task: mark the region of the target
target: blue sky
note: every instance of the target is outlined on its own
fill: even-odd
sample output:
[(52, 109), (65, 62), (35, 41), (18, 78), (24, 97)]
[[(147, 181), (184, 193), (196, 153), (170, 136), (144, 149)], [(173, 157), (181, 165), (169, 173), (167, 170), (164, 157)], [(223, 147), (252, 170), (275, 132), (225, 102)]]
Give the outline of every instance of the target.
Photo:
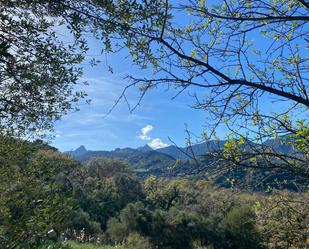
[[(126, 53), (108, 55), (107, 62), (114, 68), (114, 74), (110, 73), (107, 69), (105, 57), (101, 58), (104, 62), (95, 67), (90, 67), (85, 64), (83, 80), (87, 81), (89, 85), (81, 88), (86, 91), (91, 102), (90, 104), (79, 103), (80, 111), (70, 113), (55, 124), (55, 138), (51, 144), (62, 151), (72, 150), (83, 144), (88, 150), (109, 150), (120, 147), (137, 147), (142, 146), (148, 143), (155, 148), (166, 146), (170, 144), (169, 137), (179, 145), (184, 145), (185, 133), (185, 124), (187, 124), (192, 131), (199, 133), (205, 120), (205, 113), (202, 111), (194, 110), (189, 106), (194, 103), (192, 99), (189, 95), (190, 91), (185, 92), (172, 101), (171, 99), (176, 93), (176, 91), (160, 88), (154, 89), (147, 94), (138, 108), (132, 113), (129, 112), (127, 104), (122, 100), (107, 117), (106, 114), (120, 95), (124, 87), (128, 84), (127, 80), (123, 79), (126, 75), (131, 74), (137, 75), (141, 73), (138, 69), (134, 68), (130, 60), (125, 58)], [(129, 102), (132, 104), (136, 103), (137, 99), (136, 93), (132, 92), (128, 97)], [(99, 45), (92, 41), (91, 45), (93, 50), (99, 49)]]
[[(121, 78), (125, 72), (114, 75), (107, 73), (95, 73), (90, 70), (85, 73), (85, 78), (89, 83), (86, 90), (91, 100), (89, 105), (84, 104), (80, 106), (80, 111), (69, 114), (56, 123), (55, 128), (56, 137), (52, 144), (61, 150), (70, 150), (84, 144), (88, 149), (96, 150), (99, 149), (113, 149), (119, 147), (137, 147), (153, 141), (161, 141), (162, 146), (169, 144), (168, 137), (183, 146), (185, 122), (193, 130), (197, 131), (201, 129), (205, 116), (204, 112), (191, 109), (189, 104), (193, 103), (191, 98), (185, 93), (174, 100), (171, 99), (173, 95), (171, 91), (168, 92), (163, 89), (154, 89), (146, 96), (139, 107), (131, 114), (123, 100), (107, 117), (106, 114), (120, 95), (127, 82)], [(137, 102), (137, 98), (133, 94), (128, 98), (131, 103)]]
[[(55, 124), (55, 138), (51, 144), (62, 151), (68, 151), (83, 145), (90, 150), (111, 150), (116, 148), (131, 147), (135, 148), (149, 143), (153, 148), (159, 148), (171, 144), (169, 137), (179, 146), (185, 146), (185, 123), (191, 131), (198, 135), (204, 127), (207, 117), (206, 113), (201, 110), (192, 109), (190, 106), (194, 104), (194, 100), (189, 95), (197, 89), (191, 88), (187, 91), (185, 91), (175, 99), (171, 100), (176, 93), (173, 89), (168, 89), (162, 87), (151, 90), (144, 98), (140, 106), (132, 113), (129, 112), (127, 104), (123, 101), (118, 104), (111, 114), (105, 116), (120, 95), (124, 88), (129, 83), (123, 78), (128, 75), (143, 76), (151, 74), (146, 71), (142, 71), (135, 67), (127, 55), (126, 51), (122, 51), (121, 53), (97, 56), (96, 58), (102, 61), (97, 67), (91, 67), (85, 63), (84, 68), (84, 75), (82, 81), (86, 80), (90, 85), (81, 88), (88, 93), (91, 104), (86, 104), (80, 103), (79, 107), (81, 111), (68, 114)], [(273, 102), (275, 96), (263, 95), (262, 107), (264, 111), (269, 112), (275, 110)], [(89, 39), (90, 50), (89, 54), (90, 58), (94, 55), (99, 55), (101, 50), (100, 41)], [(261, 42), (259, 35), (253, 33), (252, 38), (255, 42), (257, 48), (264, 49), (268, 42)], [(137, 92), (131, 91), (128, 95), (128, 100), (132, 106), (138, 99)], [(221, 127), (217, 130), (217, 134), (220, 138), (224, 138), (226, 134), (226, 130)], [(276, 107), (283, 109), (291, 103), (280, 102)], [(181, 22), (191, 21), (187, 15)], [(108, 66), (112, 66), (114, 73), (108, 72)], [(199, 88), (200, 97), (204, 97)]]
[[(185, 123), (191, 131), (199, 135), (205, 123), (205, 112), (192, 109), (190, 106), (194, 104), (193, 98), (188, 95), (194, 91), (194, 88), (184, 92), (175, 99), (171, 100), (177, 92), (172, 89), (159, 88), (149, 91), (138, 108), (132, 113), (130, 113), (126, 104), (124, 101), (120, 102), (110, 115), (106, 115), (128, 83), (124, 78), (127, 74), (138, 76), (146, 74), (134, 66), (126, 51), (115, 54), (103, 55), (99, 55), (101, 51), (101, 41), (95, 40), (89, 36), (88, 39), (90, 50), (89, 52), (90, 58), (94, 55), (98, 59), (102, 61), (97, 67), (91, 67), (85, 63), (84, 68), (84, 75), (82, 80), (86, 80), (90, 84), (82, 88), (86, 91), (91, 102), (89, 105), (83, 104), (79, 105), (80, 111), (68, 114), (55, 124), (55, 138), (51, 144), (62, 151), (66, 151), (71, 150), (83, 145), (90, 150), (111, 150), (116, 148), (129, 147), (139, 147), (149, 143), (154, 149), (172, 144), (170, 143), (169, 138), (173, 140), (178, 146), (185, 146)], [(129, 102), (133, 105), (137, 100), (137, 96), (136, 92), (131, 92), (128, 97)], [(190, 18), (186, 14), (186, 18), (181, 20), (183, 25), (185, 19), (190, 22)], [(67, 33), (60, 30), (61, 36), (66, 37)], [(112, 66), (114, 73), (109, 72), (108, 66)], [(143, 138), (143, 130), (146, 126), (146, 132)], [(221, 132), (222, 137), (225, 132)]]

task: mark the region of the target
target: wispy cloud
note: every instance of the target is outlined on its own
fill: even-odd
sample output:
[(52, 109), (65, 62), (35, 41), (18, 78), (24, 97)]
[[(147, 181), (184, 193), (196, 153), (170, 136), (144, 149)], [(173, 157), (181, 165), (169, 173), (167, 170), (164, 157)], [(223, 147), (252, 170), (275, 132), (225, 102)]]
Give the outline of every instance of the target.
[(163, 148), (169, 146), (169, 145), (164, 143), (160, 138), (154, 138), (156, 139), (152, 139), (152, 141), (148, 143), (149, 146), (154, 149), (158, 149)]

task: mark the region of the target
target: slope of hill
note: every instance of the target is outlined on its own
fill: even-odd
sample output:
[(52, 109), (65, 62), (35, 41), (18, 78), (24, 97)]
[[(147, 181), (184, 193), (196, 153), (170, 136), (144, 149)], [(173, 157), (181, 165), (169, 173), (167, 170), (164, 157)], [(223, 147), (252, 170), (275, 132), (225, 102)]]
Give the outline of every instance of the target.
[[(87, 163), (91, 158), (96, 157), (116, 158), (123, 159), (128, 161), (138, 168), (142, 167), (146, 167), (148, 170), (152, 166), (156, 167), (160, 164), (164, 167), (164, 163), (169, 165), (177, 160), (188, 160), (193, 157), (198, 157), (206, 155), (209, 152), (217, 151), (222, 149), (226, 141), (222, 140), (220, 141), (209, 141), (202, 143), (193, 145), (190, 147), (177, 147), (173, 145), (155, 150), (148, 145), (143, 146), (136, 149), (130, 148), (118, 148), (112, 151), (93, 151), (87, 150), (83, 145), (74, 150), (66, 153), (71, 154), (75, 158), (83, 163)], [(293, 152), (293, 146), (286, 144), (286, 138), (282, 137), (283, 138), (270, 139), (265, 141), (264, 145), (271, 147), (278, 153), (284, 153), (288, 154)], [(251, 146), (258, 146), (260, 145), (251, 144)]]
[(163, 148), (156, 150), (159, 152), (167, 154), (177, 159), (182, 159), (180, 160), (188, 159), (194, 155), (195, 156), (199, 156), (203, 155), (208, 152), (212, 152), (213, 151), (222, 149), (226, 141), (222, 140), (223, 141), (209, 141), (202, 143), (193, 145), (190, 147), (177, 147), (173, 145)]
[(75, 150), (70, 152), (67, 152), (73, 156), (73, 157), (78, 158), (82, 156), (87, 153), (87, 150), (86, 149), (83, 145), (79, 147)]
[(85, 164), (92, 158), (98, 157), (111, 158), (116, 158), (126, 160), (137, 170), (145, 172), (146, 171), (150, 171), (154, 173), (153, 170), (158, 174), (166, 167), (168, 167), (172, 165), (176, 162), (175, 158), (171, 156), (157, 151), (152, 149), (147, 145), (138, 149), (128, 148), (124, 148), (122, 149), (118, 148), (112, 151), (92, 151), (86, 150), (84, 146), (81, 146), (75, 150), (67, 153), (71, 155), (76, 159)]
[[(278, 153), (289, 154), (295, 152), (294, 147), (291, 145), (292, 143), (293, 141), (290, 137), (286, 137), (285, 136), (281, 137), (278, 137), (274, 139), (269, 139), (264, 142), (264, 145), (267, 146), (271, 147), (274, 151)], [(289, 141), (291, 144), (289, 144), (288, 145)]]
[[(136, 175), (143, 178), (152, 175), (168, 177), (181, 177), (183, 176), (197, 178), (206, 177), (211, 173), (219, 170), (220, 174), (215, 174), (215, 178), (213, 178), (218, 185), (225, 187), (231, 186), (230, 179), (233, 179), (233, 185), (247, 189), (260, 190), (264, 190), (270, 187), (281, 188), (286, 188), (295, 190), (295, 181), (302, 187), (309, 183), (288, 173), (279, 170), (272, 172), (266, 169), (262, 169), (253, 171), (242, 168), (225, 172), (220, 169), (225, 166), (227, 162), (223, 164), (206, 153), (222, 149), (226, 141), (210, 142), (194, 145), (190, 148), (179, 148), (173, 145), (160, 149), (154, 150), (147, 145), (136, 149), (130, 148), (116, 149), (112, 151), (89, 151), (83, 145), (75, 150), (68, 153), (78, 160), (85, 164), (92, 158), (97, 157), (116, 158), (128, 161), (132, 165)], [(286, 144), (285, 138), (277, 138), (265, 141), (264, 146), (272, 147), (275, 152), (288, 154), (295, 152), (292, 146)], [(196, 160), (191, 160), (189, 155), (195, 154)], [(286, 183), (280, 183), (285, 179), (291, 179)], [(250, 146), (260, 147), (262, 145), (252, 144)]]
[(136, 149), (142, 152), (146, 152), (153, 151), (153, 149), (147, 144), (143, 146)]
[[(202, 143), (193, 145), (190, 147), (177, 147), (173, 145), (163, 148), (155, 150), (148, 145), (135, 149), (131, 148), (117, 148), (111, 151), (94, 151), (88, 150), (83, 146), (78, 147), (77, 149), (67, 153), (71, 154), (75, 158), (85, 164), (92, 158), (96, 157), (115, 158), (126, 160), (136, 169), (150, 171), (156, 168), (156, 173), (160, 167), (162, 170), (168, 167), (175, 166), (176, 160), (178, 160), (177, 165), (181, 167), (173, 172), (185, 171), (193, 167), (194, 162), (189, 162), (193, 157), (198, 159), (203, 166), (207, 168), (207, 166), (212, 161), (206, 153), (222, 150), (226, 141), (222, 140), (220, 141), (209, 141)], [(270, 147), (277, 153), (288, 154), (295, 152), (293, 146), (286, 143), (290, 141), (290, 139), (286, 137), (278, 137), (278, 138), (266, 140), (263, 144), (263, 148)], [(257, 149), (261, 148), (261, 145), (251, 143), (250, 146), (244, 145), (246, 150), (250, 150), (254, 147)]]

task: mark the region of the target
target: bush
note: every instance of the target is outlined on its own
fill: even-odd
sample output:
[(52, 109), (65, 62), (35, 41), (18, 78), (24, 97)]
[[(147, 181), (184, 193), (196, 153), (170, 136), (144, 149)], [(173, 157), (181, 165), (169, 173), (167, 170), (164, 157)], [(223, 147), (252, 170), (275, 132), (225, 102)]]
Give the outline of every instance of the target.
[(107, 233), (112, 241), (118, 243), (123, 241), (129, 234), (133, 232), (137, 232), (145, 235), (149, 235), (149, 227), (151, 224), (151, 212), (145, 208), (145, 207), (140, 201), (135, 203), (130, 203), (123, 209), (121, 211), (117, 218), (110, 218), (107, 225)]
[(68, 228), (71, 230), (75, 230), (79, 231), (84, 230), (84, 232), (88, 235), (94, 235), (101, 234), (102, 232), (100, 225), (100, 223), (96, 222), (91, 220), (90, 215), (86, 212), (84, 212), (84, 211), (80, 209), (76, 211), (71, 215), (71, 219), (69, 223), (68, 224)]
[(309, 244), (308, 238), (309, 230), (308, 223), (309, 225), (309, 198), (308, 193), (300, 194), (289, 192), (276, 192), (271, 196), (266, 199), (257, 202), (256, 206), (257, 222), (256, 226), (262, 236), (263, 243), (267, 249), (283, 249), (287, 248), (292, 249), (308, 248)]
[(124, 245), (126, 249), (149, 249), (153, 248), (148, 238), (144, 237), (137, 233), (131, 233), (126, 239)]
[(253, 248), (251, 249), (257, 248), (261, 248), (259, 241), (258, 233), (255, 228), (255, 213), (251, 205), (247, 204), (233, 207), (226, 217), (225, 222), (227, 231), (232, 238), (232, 243), (240, 249)]
[(110, 218), (107, 224), (107, 233), (112, 242), (119, 243), (123, 241), (128, 234), (128, 230), (126, 225), (120, 222), (119, 219), (115, 218)]

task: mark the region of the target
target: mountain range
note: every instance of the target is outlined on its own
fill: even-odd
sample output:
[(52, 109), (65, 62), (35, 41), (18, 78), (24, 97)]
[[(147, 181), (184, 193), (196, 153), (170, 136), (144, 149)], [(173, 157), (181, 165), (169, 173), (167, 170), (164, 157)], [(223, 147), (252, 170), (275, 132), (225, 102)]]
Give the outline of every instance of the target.
[[(224, 139), (220, 141), (209, 141), (202, 143), (193, 145), (189, 147), (178, 147), (174, 145), (171, 145), (167, 147), (154, 150), (147, 143), (145, 146), (137, 148), (117, 148), (111, 151), (97, 150), (98, 151), (87, 150), (83, 145), (72, 151), (68, 152), (74, 158), (85, 164), (92, 158), (98, 157), (111, 158), (116, 158), (126, 160), (137, 170), (144, 171), (151, 171), (155, 170), (157, 174), (158, 171), (165, 170), (174, 166), (181, 161), (183, 167), (189, 163), (190, 159), (195, 158), (200, 158), (210, 152), (221, 150), (226, 142)], [(293, 151), (293, 146), (286, 143), (286, 137), (278, 137), (278, 138), (266, 140), (263, 145), (272, 147), (276, 152), (288, 154)], [(260, 146), (255, 144), (251, 144), (251, 146)]]
[(189, 159), (193, 156), (200, 156), (208, 152), (218, 150), (223, 148), (225, 141), (210, 141), (202, 143), (193, 145), (190, 147), (179, 147), (172, 145), (162, 148), (154, 150), (148, 145), (143, 146), (135, 149), (131, 148), (117, 148), (111, 151), (95, 151), (87, 150), (83, 145), (74, 150), (66, 153), (71, 154), (75, 158), (85, 163), (86, 162), (93, 157), (99, 157), (116, 158), (127, 159), (133, 157), (144, 155), (149, 157), (150, 156), (162, 157), (167, 158), (167, 155), (170, 160), (174, 160), (178, 159), (181, 160), (185, 160)]
[[(108, 158), (116, 158), (126, 160), (134, 167), (134, 171), (141, 175), (147, 176), (151, 174), (158, 175), (163, 175), (170, 169), (175, 167), (176, 163), (182, 170), (189, 167), (188, 166), (192, 167), (190, 160), (193, 156), (198, 157), (204, 154), (216, 150), (221, 149), (226, 141), (210, 141), (203, 143), (194, 145), (191, 147), (178, 147), (173, 145), (155, 150), (148, 145), (137, 148), (117, 148), (111, 151), (97, 151), (87, 150), (83, 145), (72, 151), (68, 152), (70, 155), (84, 164), (93, 158), (101, 157)], [(178, 172), (178, 170), (174, 170), (174, 172)]]
[(167, 167), (174, 164), (176, 160), (173, 156), (153, 149), (150, 146), (146, 145), (137, 149), (129, 148), (117, 148), (111, 151), (95, 151), (87, 150), (84, 145), (79, 147), (75, 150), (68, 152), (73, 157), (78, 160), (82, 163), (85, 164), (93, 158), (101, 157), (108, 158), (115, 158), (119, 159), (126, 160), (133, 166), (136, 171), (149, 171), (151, 170), (154, 174), (153, 170), (160, 171), (155, 173), (159, 175), (165, 166)]
[[(66, 153), (71, 154), (75, 158), (85, 163), (93, 157), (100, 157), (115, 158), (128, 159), (143, 156), (149, 157), (153, 156), (159, 158), (161, 157), (165, 159), (174, 160), (186, 160), (192, 158), (193, 155), (197, 157), (217, 150), (221, 150), (226, 142), (225, 140), (213, 141), (215, 140), (193, 145), (189, 147), (179, 147), (172, 145), (162, 148), (154, 150), (148, 145), (143, 146), (135, 149), (133, 148), (116, 148), (115, 150), (109, 151), (100, 150), (96, 151), (88, 150), (83, 145), (74, 150)], [(270, 139), (266, 140), (263, 144), (265, 146), (272, 147), (275, 152), (289, 154), (294, 150), (292, 145), (286, 143), (288, 138), (284, 137), (278, 137), (274, 139)], [(257, 144), (252, 143), (251, 145), (259, 146)]]
[[(85, 146), (81, 146), (74, 150), (67, 153), (84, 164), (93, 158), (101, 157), (108, 158), (115, 158), (125, 160), (131, 164), (136, 175), (143, 178), (147, 177), (151, 175), (170, 177), (179, 176), (205, 177), (209, 173), (218, 170), (222, 165), (213, 162), (216, 160), (206, 153), (222, 149), (226, 141), (209, 141), (204, 143), (194, 145), (190, 147), (178, 147), (174, 145), (154, 150), (148, 145), (137, 148), (117, 148), (111, 151), (98, 151), (87, 150)], [(227, 179), (230, 179), (230, 173), (236, 180), (238, 186), (244, 187), (244, 183), (246, 189), (251, 188), (257, 190), (266, 190), (271, 184), (273, 187), (273, 182), (277, 182), (281, 179), (291, 179), (291, 183), (300, 180), (284, 172), (277, 171), (274, 173), (266, 170), (260, 169), (253, 172), (245, 169), (238, 169), (234, 172), (222, 173), (216, 176), (215, 182), (224, 187), (228, 186)], [(286, 137), (278, 137), (278, 138), (266, 140), (262, 145), (252, 144), (249, 146), (268, 146), (278, 153), (290, 154), (295, 152), (293, 146), (287, 143), (291, 139)], [(283, 188), (295, 189), (294, 184), (286, 183)], [(204, 174), (194, 173), (199, 171), (200, 166), (204, 168)], [(198, 160), (192, 160), (193, 155)], [(301, 179), (301, 185), (306, 185), (304, 184)], [(305, 181), (307, 185), (309, 182)]]

